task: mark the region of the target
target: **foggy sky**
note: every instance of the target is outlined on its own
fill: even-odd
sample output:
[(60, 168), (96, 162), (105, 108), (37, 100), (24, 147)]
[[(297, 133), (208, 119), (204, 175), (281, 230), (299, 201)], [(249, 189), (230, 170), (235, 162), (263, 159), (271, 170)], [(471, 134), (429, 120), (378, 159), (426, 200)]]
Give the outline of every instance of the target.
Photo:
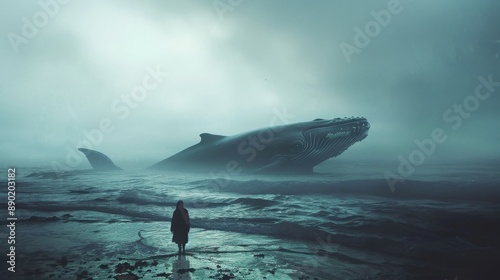
[[(429, 158), (448, 160), (459, 158), (498, 158), (500, 154), (500, 86), (487, 97), (488, 87), (481, 88), (482, 100), (474, 96), (480, 76), (500, 82), (500, 22), (498, 1), (431, 1), (388, 0), (368, 1), (111, 1), (70, 1), (66, 4), (43, 0), (39, 3), (51, 3), (47, 22), (43, 22), (44, 8), (36, 2), (9, 2), (1, 9), (0, 74), (0, 162), (2, 166), (50, 166), (54, 161), (65, 165), (68, 154), (77, 153), (77, 147), (99, 128), (103, 136), (91, 147), (110, 156), (118, 166), (146, 167), (198, 142), (200, 132), (228, 135), (268, 126), (273, 119), (294, 122), (323, 118), (365, 116), (372, 125), (365, 141), (356, 144), (339, 157), (347, 159), (395, 159), (400, 155), (406, 157), (417, 147), (414, 141), (432, 137), (432, 130), (442, 129), (447, 137), (446, 141), (437, 144)], [(388, 4), (396, 11), (384, 25), (377, 23), (380, 29), (362, 49), (356, 46), (357, 27), (363, 31), (381, 10), (388, 10)], [(27, 38), (23, 34), (26, 23), (23, 17), (32, 23), (37, 20), (45, 24)], [(130, 96), (138, 86), (149, 87), (138, 102)], [(454, 104), (463, 104), (466, 99), (473, 111), (455, 112)], [(346, 57), (341, 46), (357, 47), (357, 52)], [(88, 168), (89, 164), (84, 160), (70, 168)]]

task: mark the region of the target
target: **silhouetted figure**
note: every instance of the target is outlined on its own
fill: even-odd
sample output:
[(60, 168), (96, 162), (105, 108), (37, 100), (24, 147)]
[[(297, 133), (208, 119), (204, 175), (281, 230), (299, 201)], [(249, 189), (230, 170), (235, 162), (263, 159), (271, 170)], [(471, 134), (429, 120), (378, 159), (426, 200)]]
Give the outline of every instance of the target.
[(190, 220), (188, 212), (184, 207), (183, 200), (178, 200), (175, 211), (173, 213), (171, 224), (171, 229), (170, 229), (173, 234), (172, 242), (178, 243), (179, 253), (181, 255), (181, 248), (183, 253), (185, 253), (185, 244), (188, 243), (188, 233), (190, 229)]

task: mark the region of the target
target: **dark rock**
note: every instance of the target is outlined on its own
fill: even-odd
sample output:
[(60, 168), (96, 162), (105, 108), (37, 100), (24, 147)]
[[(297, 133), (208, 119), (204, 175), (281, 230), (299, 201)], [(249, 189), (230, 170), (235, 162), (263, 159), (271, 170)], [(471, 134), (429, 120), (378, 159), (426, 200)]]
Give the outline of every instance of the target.
[(156, 274), (155, 277), (163, 277), (167, 278), (172, 274), (170, 273), (159, 273), (161, 274)]
[(144, 267), (148, 266), (148, 263), (145, 261), (137, 261), (134, 265), (135, 268)]
[(231, 273), (232, 274), (227, 275), (229, 274), (223, 274), (222, 278), (220, 279), (225, 280), (229, 280), (234, 278), (235, 276)]
[(188, 268), (190, 269), (178, 269), (177, 272), (181, 274), (188, 272), (194, 272), (197, 270), (193, 268)]
[(117, 273), (123, 273), (127, 271), (134, 270), (135, 268), (136, 267), (132, 266), (127, 262), (123, 263), (121, 263), (116, 266), (114, 272)]
[(139, 278), (138, 276), (130, 272), (128, 274), (116, 275), (114, 278), (117, 280), (138, 280)]

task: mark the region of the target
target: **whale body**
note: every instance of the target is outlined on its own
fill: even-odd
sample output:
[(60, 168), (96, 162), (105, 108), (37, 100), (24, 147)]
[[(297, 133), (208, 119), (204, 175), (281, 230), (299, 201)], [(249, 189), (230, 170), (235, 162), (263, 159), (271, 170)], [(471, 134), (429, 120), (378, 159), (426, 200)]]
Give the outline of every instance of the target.
[[(330, 158), (338, 156), (355, 143), (365, 139), (370, 126), (366, 118), (352, 117), (350, 118), (337, 118), (329, 120), (322, 119), (259, 129), (231, 136), (225, 136), (206, 133), (200, 134), (200, 142), (188, 148), (149, 167), (151, 169), (197, 171), (224, 170), (230, 173), (251, 172), (313, 172), (313, 167)], [(78, 148), (84, 153), (94, 169), (103, 170), (114, 170), (119, 169), (107, 156), (99, 152), (84, 148)]]

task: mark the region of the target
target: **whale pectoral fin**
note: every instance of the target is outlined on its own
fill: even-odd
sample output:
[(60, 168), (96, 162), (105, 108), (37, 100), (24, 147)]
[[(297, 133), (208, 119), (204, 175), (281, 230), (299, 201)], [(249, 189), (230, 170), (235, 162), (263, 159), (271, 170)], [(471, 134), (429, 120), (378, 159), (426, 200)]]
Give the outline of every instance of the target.
[(99, 170), (121, 170), (121, 168), (117, 167), (112, 161), (111, 159), (102, 153), (99, 152), (94, 150), (83, 148), (79, 148), (78, 150), (82, 152), (87, 158), (90, 163), (94, 169)]
[(285, 161), (284, 159), (280, 158), (279, 158), (275, 160), (266, 165), (263, 166), (253, 171), (254, 173), (258, 173), (273, 172), (280, 168)]
[(272, 173), (276, 172), (280, 173), (281, 172), (285, 173), (292, 172), (298, 174), (305, 174), (314, 172), (312, 167), (306, 167), (304, 166), (299, 168), (291, 169), (289, 167), (285, 166), (286, 160), (282, 158), (277, 158), (268, 164), (257, 169), (253, 170), (253, 173), (265, 173), (270, 172)]

